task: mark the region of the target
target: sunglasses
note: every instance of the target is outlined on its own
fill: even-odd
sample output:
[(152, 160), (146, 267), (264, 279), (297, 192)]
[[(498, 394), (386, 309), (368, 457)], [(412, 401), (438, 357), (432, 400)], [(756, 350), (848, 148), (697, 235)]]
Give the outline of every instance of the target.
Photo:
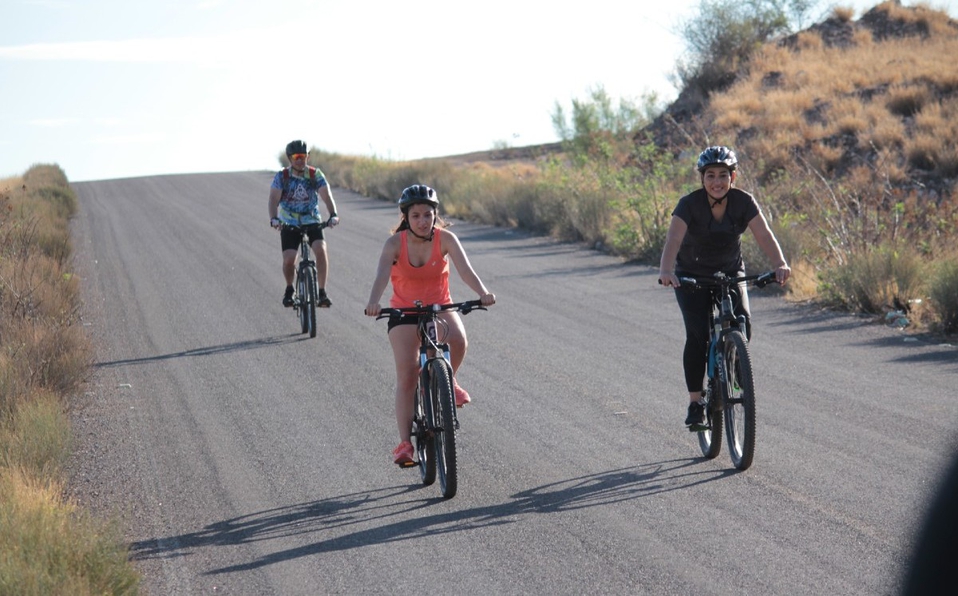
[(307, 156), (307, 154), (305, 153), (295, 153), (290, 156), (291, 160), (295, 160), (300, 158), (304, 158), (304, 160)]

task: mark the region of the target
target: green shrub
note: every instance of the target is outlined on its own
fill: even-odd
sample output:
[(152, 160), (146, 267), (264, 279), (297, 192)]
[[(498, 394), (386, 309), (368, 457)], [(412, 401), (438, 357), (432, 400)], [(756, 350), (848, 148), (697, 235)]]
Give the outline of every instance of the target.
[(909, 247), (878, 247), (874, 249), (850, 255), (846, 262), (830, 269), (825, 276), (821, 291), (826, 300), (841, 306), (866, 313), (879, 314), (891, 309), (896, 299), (903, 304), (913, 299), (920, 298), (923, 290), (925, 265), (917, 251)]
[(929, 294), (938, 317), (943, 331), (950, 334), (958, 332), (958, 259), (952, 258), (939, 264), (932, 278)]

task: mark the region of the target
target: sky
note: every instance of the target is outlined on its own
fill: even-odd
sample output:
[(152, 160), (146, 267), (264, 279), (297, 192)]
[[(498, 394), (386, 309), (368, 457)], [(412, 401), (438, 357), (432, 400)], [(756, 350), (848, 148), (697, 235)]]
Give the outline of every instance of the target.
[[(287, 142), (298, 138), (323, 151), (404, 160), (558, 141), (551, 118), (558, 103), (568, 112), (574, 99), (588, 100), (593, 89), (603, 88), (612, 98), (636, 101), (653, 92), (665, 103), (678, 95), (670, 76), (686, 49), (678, 30), (700, 6), (701, 0), (671, 0), (666, 3), (618, 0), (589, 0), (577, 3), (531, 0), (487, 0), (478, 3), (447, 0), (177, 0), (0, 0), (0, 179), (22, 174), (33, 164), (58, 164), (72, 182), (164, 174), (275, 170)], [(818, 5), (815, 16), (825, 15), (830, 5), (854, 8), (857, 18), (879, 1), (850, 0)], [(958, 17), (958, 0), (938, 0), (925, 3)]]

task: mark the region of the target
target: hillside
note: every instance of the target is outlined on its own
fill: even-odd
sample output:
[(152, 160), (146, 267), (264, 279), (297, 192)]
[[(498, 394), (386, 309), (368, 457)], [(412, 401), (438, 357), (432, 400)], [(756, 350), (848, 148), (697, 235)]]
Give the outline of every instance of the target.
[[(707, 91), (688, 88), (650, 125), (635, 136), (640, 145), (649, 137), (675, 155), (709, 144), (731, 144), (745, 160), (752, 162), (752, 175), (764, 184), (795, 162), (837, 183), (863, 175), (859, 168), (885, 176), (893, 188), (912, 189), (939, 202), (953, 198), (958, 177), (958, 72), (951, 57), (958, 55), (958, 24), (945, 13), (924, 6), (904, 7), (892, 0), (878, 5), (854, 22), (851, 11), (837, 8), (829, 19), (767, 46), (756, 55), (748, 67), (723, 88)], [(542, 145), (497, 149), (439, 158), (457, 164), (484, 163), (495, 166), (518, 162), (531, 162), (563, 151), (561, 142)]]
[(853, 22), (849, 11), (836, 10), (831, 18), (762, 49), (731, 84), (706, 96), (696, 90), (686, 90), (647, 130), (659, 145), (679, 149), (691, 143), (722, 142), (733, 146), (760, 169), (752, 174), (765, 183), (794, 162), (835, 182), (877, 175), (887, 177), (889, 188), (915, 190), (938, 201), (953, 197), (958, 170), (958, 72), (953, 61), (958, 52), (958, 24), (943, 12), (924, 7), (902, 7), (896, 2), (883, 2)]

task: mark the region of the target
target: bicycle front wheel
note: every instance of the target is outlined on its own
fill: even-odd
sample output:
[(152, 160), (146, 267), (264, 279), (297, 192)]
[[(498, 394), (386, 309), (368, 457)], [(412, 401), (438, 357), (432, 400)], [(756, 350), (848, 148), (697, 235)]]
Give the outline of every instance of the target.
[(316, 302), (317, 298), (316, 285), (316, 270), (308, 266), (305, 270), (305, 281), (304, 286), (306, 292), (304, 296), (306, 316), (306, 328), (303, 332), (308, 332), (310, 338), (314, 338), (317, 332), (316, 319)]
[(725, 392), (725, 426), (729, 452), (734, 466), (741, 471), (749, 468), (753, 461), (756, 433), (756, 412), (753, 375), (747, 340), (741, 331), (735, 330), (727, 334), (724, 342)]
[(412, 438), (415, 443), (416, 452), (419, 460), (419, 468), (423, 485), (430, 485), (435, 482), (436, 476), (435, 440), (433, 431), (428, 421), (433, 419), (431, 402), (423, 390), (427, 385), (422, 378), (416, 388), (414, 417), (412, 429)]
[(302, 333), (307, 333), (309, 330), (309, 325), (306, 301), (308, 295), (307, 284), (305, 273), (305, 269), (301, 268), (298, 272), (297, 277), (297, 286), (296, 290), (297, 294), (296, 298), (295, 307), (297, 311), (300, 323), (300, 328)]
[(430, 390), (433, 400), (435, 424), (437, 428), (435, 435), (435, 440), (437, 468), (441, 491), (444, 498), (452, 498), (457, 493), (457, 451), (456, 447), (455, 406), (452, 388), (452, 371), (447, 361), (442, 358), (434, 358), (429, 362)]
[(721, 452), (722, 438), (723, 412), (721, 406), (722, 400), (718, 392), (718, 384), (709, 379), (705, 400), (706, 422), (709, 429), (697, 432), (700, 448), (704, 457), (708, 459), (714, 459)]

